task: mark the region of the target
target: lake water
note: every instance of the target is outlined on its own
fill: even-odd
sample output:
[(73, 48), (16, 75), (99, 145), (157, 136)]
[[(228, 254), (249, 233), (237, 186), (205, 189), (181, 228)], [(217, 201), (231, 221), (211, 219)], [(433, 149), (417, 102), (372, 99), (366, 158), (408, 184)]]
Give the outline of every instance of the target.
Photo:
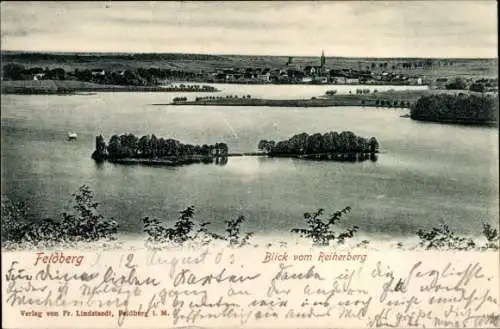
[[(102, 214), (117, 219), (123, 233), (133, 235), (142, 231), (142, 217), (149, 216), (174, 221), (178, 211), (190, 205), (196, 206), (197, 218), (209, 220), (215, 228), (223, 229), (225, 219), (242, 214), (249, 220), (242, 230), (256, 231), (260, 236), (290, 236), (290, 228), (304, 226), (303, 213), (322, 207), (331, 212), (351, 205), (352, 211), (345, 219), (345, 224), (361, 226), (361, 235), (373, 238), (394, 240), (414, 236), (417, 229), (432, 227), (444, 221), (458, 232), (475, 235), (481, 232), (481, 221), (498, 222), (498, 134), (497, 129), (417, 122), (400, 116), (409, 110), (350, 107), (303, 108), (155, 106), (151, 104), (170, 102), (173, 97), (181, 96), (194, 97), (198, 94), (164, 93), (100, 93), (94, 95), (68, 96), (2, 95), (2, 196), (25, 201), (30, 205), (31, 212), (42, 217), (51, 216), (70, 206), (71, 194), (84, 184), (90, 186), (101, 205)], [(233, 157), (225, 166), (207, 165), (193, 165), (175, 168), (124, 166), (109, 164), (97, 165), (90, 159), (96, 134), (103, 134), (107, 141), (112, 134), (129, 132), (139, 135), (154, 133), (158, 136), (171, 137), (187, 143), (205, 143), (226, 142), (231, 152), (253, 152), (260, 139), (281, 140), (302, 132), (331, 132), (348, 130), (365, 137), (375, 136), (380, 143), (381, 153), (377, 162), (348, 163), (307, 161), (295, 159), (271, 159), (263, 157)], [(255, 97), (288, 98), (320, 96), (326, 91), (340, 86), (252, 86), (216, 85), (227, 94), (251, 94)], [(66, 141), (67, 131), (77, 132), (78, 140)], [(354, 90), (360, 86), (342, 86)]]
[[(412, 90), (427, 90), (428, 86), (392, 86), (382, 85), (378, 86), (370, 85), (363, 86), (357, 85), (302, 85), (298, 84), (294, 85), (280, 85), (252, 84), (245, 85), (233, 84), (220, 84), (216, 83), (210, 85), (215, 87), (221, 92), (216, 94), (224, 96), (229, 95), (235, 96), (251, 95), (253, 98), (280, 99), (308, 99), (312, 97), (323, 96), (328, 90), (336, 90), (338, 94), (343, 94), (356, 93), (356, 89), (368, 89), (374, 91), (381, 92), (391, 90), (404, 90), (409, 88)], [(190, 82), (185, 84), (191, 85)], [(177, 83), (173, 85), (179, 85)]]

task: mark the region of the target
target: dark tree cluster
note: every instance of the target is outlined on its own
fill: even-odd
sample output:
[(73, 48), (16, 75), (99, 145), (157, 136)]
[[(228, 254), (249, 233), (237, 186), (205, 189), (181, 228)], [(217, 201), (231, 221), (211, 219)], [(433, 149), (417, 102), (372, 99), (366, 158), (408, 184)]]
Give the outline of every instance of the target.
[[(242, 96), (234, 95), (228, 95), (224, 96), (200, 96), (195, 98), (196, 103), (197, 102), (200, 101), (217, 101), (227, 99), (250, 99), (251, 97), (251, 95), (240, 95)], [(175, 103), (175, 99), (174, 97), (174, 101)]]
[(201, 92), (214, 92), (218, 91), (215, 87), (208, 85), (201, 85), (203, 86), (197, 85), (189, 85), (179, 84), (181, 85), (164, 87), (165, 91), (180, 91)]
[(433, 61), (430, 59), (426, 59), (426, 60), (419, 61), (403, 62), (398, 65), (405, 69), (420, 68), (429, 68), (433, 66)]
[(376, 138), (372, 137), (368, 139), (357, 136), (352, 132), (345, 131), (340, 133), (334, 132), (330, 132), (323, 134), (318, 133), (311, 135), (304, 133), (296, 135), (287, 140), (277, 142), (273, 141), (261, 140), (258, 145), (259, 150), (263, 151), (271, 155), (292, 155), (329, 154), (356, 154), (369, 153), (373, 154), (379, 152), (379, 144)]
[[(103, 84), (122, 85), (145, 86), (157, 85), (163, 80), (172, 79), (194, 80), (198, 75), (192, 72), (177, 70), (154, 68), (139, 68), (135, 70), (126, 69), (128, 70), (109, 71), (97, 69), (76, 69), (73, 71), (66, 71), (62, 68), (52, 68), (54, 69), (36, 67), (26, 68), (21, 64), (10, 63), (3, 66), (2, 71), (2, 76), (4, 80), (33, 80), (35, 75), (40, 75), (35, 79), (40, 80), (73, 80)], [(196, 91), (195, 86), (192, 91)]]
[(463, 90), (467, 89), (467, 83), (461, 78), (456, 78), (455, 80), (450, 83), (446, 85), (446, 89), (451, 90)]
[(444, 122), (451, 122), (476, 124), (496, 122), (498, 119), (498, 96), (486, 95), (468, 95), (462, 94), (454, 95), (440, 94), (421, 97), (411, 109), (411, 118), (418, 120)]
[(187, 80), (192, 79), (196, 76), (195, 73), (176, 70), (153, 68), (139, 68), (136, 70), (131, 70), (129, 69), (121, 71), (103, 71), (103, 74), (94, 74), (92, 70), (86, 69), (80, 70), (76, 69), (73, 74), (77, 80), (82, 81), (103, 84), (123, 85), (146, 86), (155, 85), (159, 84), (161, 80), (170, 79), (185, 79)]
[(396, 100), (390, 100), (378, 99), (374, 101), (376, 106), (392, 108), (390, 107), (410, 107), (410, 102), (408, 101), (400, 100), (402, 101)]
[(4, 80), (32, 80), (35, 75), (42, 75), (38, 78), (42, 79), (59, 80), (65, 80), (67, 77), (67, 73), (64, 69), (60, 68), (52, 68), (54, 69), (36, 67), (26, 68), (22, 65), (11, 63), (3, 66), (2, 71), (2, 76)]
[(183, 102), (187, 101), (187, 97), (175, 97), (174, 99), (173, 97), (173, 102), (175, 103), (179, 102)]
[(173, 139), (157, 138), (154, 134), (150, 135), (145, 135), (140, 138), (132, 134), (122, 134), (121, 136), (113, 135), (109, 140), (107, 146), (102, 135), (96, 136), (96, 149), (93, 155), (93, 159), (102, 159), (109, 158), (113, 159), (128, 158), (139, 158), (152, 159), (166, 157), (183, 157), (196, 155), (205, 156), (227, 156), (228, 152), (228, 146), (224, 143), (217, 143), (214, 145), (206, 145), (208, 144), (199, 145), (183, 144), (177, 140)]
[(164, 80), (169, 78), (186, 79), (192, 79), (196, 77), (196, 73), (179, 70), (164, 69), (156, 68), (139, 68), (137, 70), (137, 74), (148, 82), (148, 83), (153, 84), (157, 83), (157, 80)]
[(469, 88), (470, 91), (479, 92), (498, 91), (498, 79), (480, 79), (475, 81), (471, 84)]
[(486, 90), (486, 85), (481, 83), (474, 83), (470, 85), (469, 90), (475, 92), (485, 92)]

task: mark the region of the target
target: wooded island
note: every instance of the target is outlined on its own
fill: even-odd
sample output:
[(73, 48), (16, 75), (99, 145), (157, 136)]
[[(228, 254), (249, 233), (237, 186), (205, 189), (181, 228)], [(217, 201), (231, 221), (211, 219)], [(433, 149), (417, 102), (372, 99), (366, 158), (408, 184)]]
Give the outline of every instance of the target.
[(346, 161), (361, 161), (369, 159), (376, 160), (375, 154), (379, 152), (379, 144), (375, 137), (367, 138), (356, 136), (353, 132), (347, 131), (339, 133), (331, 131), (324, 134), (316, 133), (312, 135), (305, 133), (297, 134), (287, 140), (275, 142), (276, 141), (261, 140), (258, 145), (259, 150), (272, 157), (294, 157), (306, 159)]
[(213, 145), (198, 145), (184, 144), (174, 139), (157, 138), (154, 134), (138, 137), (132, 134), (113, 135), (107, 144), (102, 135), (96, 136), (95, 147), (92, 157), (97, 162), (107, 161), (122, 164), (136, 164), (173, 166), (196, 163), (213, 163), (222, 165), (226, 164), (228, 156), (245, 156), (293, 157), (304, 159), (341, 161), (351, 162), (369, 160), (376, 161), (376, 155), (379, 151), (379, 142), (373, 137), (368, 139), (356, 135), (352, 132), (346, 131), (339, 133), (331, 131), (322, 135), (318, 133), (311, 135), (304, 133), (298, 134), (285, 141), (261, 140), (258, 144), (259, 152), (229, 154), (227, 143), (217, 143)]
[(184, 144), (174, 139), (157, 138), (154, 134), (140, 137), (130, 134), (112, 135), (107, 145), (102, 135), (96, 136), (95, 147), (92, 158), (97, 161), (102, 161), (106, 160), (114, 163), (127, 164), (166, 165), (174, 166), (195, 163), (210, 163), (223, 164), (227, 163), (228, 147), (226, 143), (217, 143), (213, 145), (198, 145)]

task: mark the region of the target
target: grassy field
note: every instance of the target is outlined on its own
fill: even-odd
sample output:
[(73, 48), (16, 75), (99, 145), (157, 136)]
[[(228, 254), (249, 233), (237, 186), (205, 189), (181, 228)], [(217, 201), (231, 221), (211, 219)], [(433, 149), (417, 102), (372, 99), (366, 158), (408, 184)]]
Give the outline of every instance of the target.
[[(75, 69), (93, 69), (118, 70), (153, 67), (167, 69), (188, 71), (197, 73), (206, 72), (213, 72), (219, 69), (256, 67), (265, 68), (286, 68), (303, 69), (306, 65), (320, 65), (320, 57), (293, 57), (291, 65), (287, 65), (288, 57), (278, 56), (209, 55), (183, 54), (119, 54), (103, 53), (99, 54), (51, 53), (44, 54), (39, 53), (1, 52), (2, 66), (11, 63), (21, 64), (28, 68), (32, 67), (53, 68), (60, 67), (67, 71), (71, 71)], [(401, 63), (424, 63), (426, 59), (400, 58), (362, 58), (326, 57), (326, 67), (332, 69), (347, 69), (395, 72), (411, 75), (425, 76), (427, 78), (463, 76), (475, 78), (490, 77), (498, 77), (498, 59), (429, 59), (430, 66), (407, 68), (402, 68)]]

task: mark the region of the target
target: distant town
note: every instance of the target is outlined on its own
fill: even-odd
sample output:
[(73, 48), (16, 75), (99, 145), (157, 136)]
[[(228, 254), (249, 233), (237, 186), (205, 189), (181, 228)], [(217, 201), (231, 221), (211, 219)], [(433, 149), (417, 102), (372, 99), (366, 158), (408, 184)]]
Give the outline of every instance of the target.
[[(348, 63), (339, 64), (335, 59), (327, 59), (323, 51), (317, 58), (307, 58), (281, 57), (269, 61), (261, 60), (254, 64), (249, 60), (236, 61), (232, 58), (206, 55), (177, 55), (183, 57), (171, 59), (167, 56), (163, 63), (161, 54), (118, 55), (116, 64), (105, 67), (95, 67), (99, 62), (94, 55), (22, 54), (1, 54), (4, 63), (1, 76), (3, 81), (22, 80), (73, 80), (98, 84), (126, 86), (158, 86), (180, 81), (206, 83), (265, 84), (323, 84), (346, 85), (427, 85), (435, 89), (469, 90), (479, 92), (498, 92), (498, 77), (487, 74), (488, 69), (480, 67), (470, 69), (464, 60), (434, 59), (426, 59), (352, 60)], [(97, 57), (112, 60), (114, 55)], [(478, 73), (472, 74), (463, 74), (474, 69)], [(45, 67), (36, 63), (44, 64), (49, 62)], [(443, 72), (442, 76), (436, 73)]]

